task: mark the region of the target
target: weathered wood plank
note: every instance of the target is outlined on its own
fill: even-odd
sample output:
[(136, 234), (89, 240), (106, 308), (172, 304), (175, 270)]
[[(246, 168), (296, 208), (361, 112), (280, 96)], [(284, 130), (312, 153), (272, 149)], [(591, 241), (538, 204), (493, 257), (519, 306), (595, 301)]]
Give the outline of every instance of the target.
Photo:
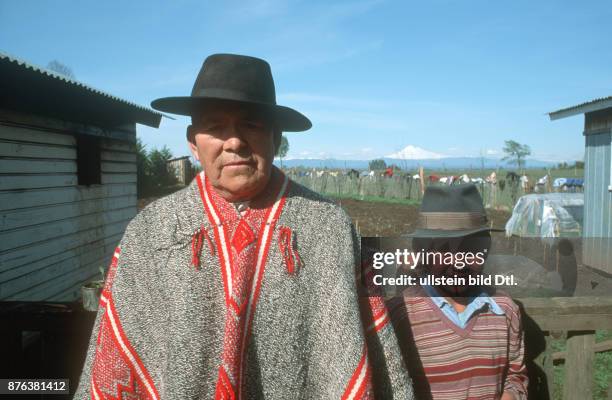
[(115, 249), (119, 243), (123, 235), (123, 231), (91, 242), (81, 244), (80, 246), (67, 249), (59, 249), (60, 252), (35, 261), (26, 263), (10, 269), (2, 269), (0, 272), (0, 282), (4, 282), (16, 279), (26, 274), (45, 268), (50, 265), (62, 262), (74, 257), (80, 257), (98, 248), (104, 248), (105, 250)]
[(76, 147), (67, 147), (51, 145), (20, 143), (16, 142), (0, 141), (0, 156), (5, 157), (24, 157), (33, 158), (56, 159), (76, 159)]
[(100, 154), (102, 161), (109, 161), (132, 162), (136, 162), (137, 158), (135, 153), (129, 153), (112, 151), (102, 150)]
[(546, 376), (548, 392), (552, 398), (554, 391), (554, 366), (552, 356), (552, 347), (553, 339), (550, 334), (545, 337), (545, 343), (546, 348), (545, 353), (545, 357), (543, 361), (543, 370)]
[(117, 173), (115, 174), (102, 174), (101, 179), (101, 184), (109, 184), (130, 183), (137, 183), (137, 175), (134, 173)]
[(563, 329), (572, 330), (587, 330), (608, 329), (612, 329), (612, 315), (610, 314), (589, 313), (589, 314), (564, 315), (560, 316), (542, 316), (532, 317), (542, 330), (559, 330)]
[(130, 218), (110, 224), (98, 226), (90, 229), (81, 231), (68, 235), (54, 238), (43, 242), (39, 242), (0, 253), (0, 271), (5, 271), (25, 265), (75, 248), (100, 239), (118, 234), (123, 234), (131, 218)]
[(24, 127), (10, 126), (0, 124), (0, 140), (5, 140), (36, 143), (49, 144), (54, 144), (68, 146), (76, 146), (76, 141), (74, 135), (57, 133)]
[(66, 186), (75, 186), (78, 182), (76, 174), (48, 175), (40, 175), (36, 174), (32, 175), (27, 175), (4, 175), (0, 176), (0, 190), (17, 190), (43, 188), (59, 187)]
[(550, 330), (583, 330), (612, 329), (612, 298), (606, 297), (560, 297), (556, 298), (527, 298), (517, 299), (517, 302), (523, 305), (525, 312), (537, 323), (541, 330), (545, 331)]
[(603, 296), (598, 297), (563, 297), (541, 298), (521, 298), (515, 299), (523, 305), (525, 309), (531, 315), (567, 315), (591, 312), (598, 309), (597, 313), (612, 313), (612, 298)]
[[(600, 342), (594, 344), (593, 349), (594, 353), (605, 352), (612, 351), (612, 340), (608, 340)], [(558, 352), (552, 353), (552, 361), (561, 361), (567, 359), (567, 352), (565, 351)]]
[(0, 109), (0, 124), (11, 126), (27, 127), (40, 130), (62, 133), (74, 134), (79, 133), (134, 142), (136, 141), (136, 130), (135, 123), (127, 123), (120, 126), (110, 127), (101, 127), (78, 122), (61, 120), (56, 118), (45, 117), (28, 113), (16, 112), (12, 110)]
[(0, 211), (0, 231), (7, 231), (34, 225), (38, 225), (64, 219), (73, 218), (84, 215), (129, 207), (136, 207), (137, 203), (137, 199), (135, 195), (106, 198), (100, 198), (70, 203), (64, 203), (55, 205), (41, 206), (24, 209), (20, 209), (7, 211)]
[(0, 158), (0, 173), (5, 174), (36, 173), (57, 173), (55, 174), (67, 173), (76, 174), (77, 170), (76, 162), (72, 160), (56, 160), (34, 159), (26, 159), (22, 158), (18, 159), (4, 158)]
[(568, 336), (567, 343), (567, 350), (568, 356), (566, 361), (563, 400), (588, 399), (592, 398), (594, 358), (593, 347), (595, 340), (595, 331), (581, 331), (579, 332), (573, 332)]
[(54, 188), (46, 188), (27, 190), (19, 190), (0, 192), (0, 210), (8, 210), (74, 202), (88, 200), (105, 197), (116, 197), (130, 195), (136, 195), (137, 191), (136, 185), (132, 184), (119, 184), (117, 185), (105, 185), (81, 186)]
[(137, 163), (129, 163), (107, 162), (101, 162), (101, 171), (104, 173), (137, 173)]
[(68, 287), (59, 287), (55, 286), (53, 289), (59, 291), (42, 299), (42, 301), (53, 301), (70, 302), (79, 300), (81, 296), (81, 288), (83, 285), (96, 279), (96, 274), (93, 274), (78, 281), (74, 284)]
[[(83, 254), (55, 263), (8, 281), (0, 282), (0, 300), (8, 298), (14, 295), (41, 284), (53, 278), (75, 272), (82, 268), (108, 256), (113, 253), (114, 248), (106, 248), (98, 246)], [(102, 266), (106, 269), (107, 265), (100, 264), (96, 267)]]
[(98, 265), (110, 260), (111, 253), (82, 267), (75, 271), (71, 271), (54, 277), (45, 281), (40, 284), (6, 298), (7, 301), (41, 301), (52, 296), (56, 295), (60, 292), (64, 291), (79, 282), (87, 281), (99, 275), (98, 270)]
[(94, 228), (133, 218), (137, 212), (137, 207), (130, 207), (121, 209), (101, 212), (49, 223), (36, 226), (23, 228), (6, 232), (0, 232), (0, 253), (15, 248), (27, 246), (34, 243), (52, 239), (57, 237), (69, 235)]
[(101, 148), (104, 149), (116, 151), (121, 151), (131, 153), (136, 153), (136, 147), (135, 143), (123, 141), (107, 139), (102, 139), (100, 142)]
[(92, 274), (92, 276), (87, 278), (68, 288), (62, 289), (58, 292), (50, 296), (43, 299), (43, 301), (56, 302), (69, 302), (78, 301), (81, 297), (81, 288), (85, 283), (89, 282), (94, 279)]

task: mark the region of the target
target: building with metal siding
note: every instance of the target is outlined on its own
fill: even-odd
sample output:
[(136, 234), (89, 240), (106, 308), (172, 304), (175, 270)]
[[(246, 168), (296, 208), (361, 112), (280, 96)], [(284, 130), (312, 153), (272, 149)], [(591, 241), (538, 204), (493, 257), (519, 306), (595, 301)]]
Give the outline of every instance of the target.
[(553, 112), (549, 113), (551, 120), (559, 119), (580, 114), (585, 114), (584, 134), (585, 138), (585, 176), (584, 199), (584, 214), (582, 263), (607, 273), (612, 273), (612, 164), (611, 153), (612, 131), (612, 97), (599, 99)]
[(99, 266), (106, 267), (128, 223), (136, 214), (136, 122), (158, 128), (162, 114), (118, 98), (73, 80), (0, 53), (0, 300), (69, 301), (77, 298), (82, 284), (99, 276)]

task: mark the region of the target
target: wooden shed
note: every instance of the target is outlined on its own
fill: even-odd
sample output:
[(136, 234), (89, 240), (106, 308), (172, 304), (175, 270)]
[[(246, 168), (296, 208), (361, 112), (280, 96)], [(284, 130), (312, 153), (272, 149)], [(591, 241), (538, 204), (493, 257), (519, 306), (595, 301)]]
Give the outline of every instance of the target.
[(582, 263), (607, 273), (612, 273), (612, 166), (611, 151), (612, 129), (612, 96), (606, 98), (598, 99), (549, 113), (550, 119), (555, 120), (580, 114), (584, 114), (585, 157), (584, 212)]
[(0, 300), (56, 301), (70, 301), (78, 298), (81, 284), (99, 277), (99, 266), (107, 267), (114, 251), (128, 223), (137, 213), (136, 183), (137, 179), (136, 149), (136, 123), (158, 128), (161, 114), (113, 96), (73, 80), (0, 53)]
[(168, 168), (172, 170), (176, 177), (178, 181), (181, 185), (188, 185), (194, 177), (192, 165), (189, 155), (181, 157), (175, 158), (168, 160), (167, 164)]

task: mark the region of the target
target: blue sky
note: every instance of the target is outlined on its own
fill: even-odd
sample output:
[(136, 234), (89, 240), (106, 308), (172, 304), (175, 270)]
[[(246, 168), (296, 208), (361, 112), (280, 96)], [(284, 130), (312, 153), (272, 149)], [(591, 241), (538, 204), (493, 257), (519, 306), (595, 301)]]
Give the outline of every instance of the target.
[[(457, 156), (479, 156), (483, 151), (493, 157), (500, 156), (504, 140), (511, 139), (531, 146), (534, 158), (545, 160), (568, 160), (583, 159), (582, 116), (551, 122), (545, 113), (600, 97), (612, 95), (612, 54), (609, 50), (612, 33), (612, 3), (604, 1), (581, 2), (573, 1), (399, 1), (371, 0), (350, 2), (312, 1), (121, 1), (0, 1), (0, 50), (42, 66), (55, 59), (71, 67), (79, 81), (146, 106), (157, 97), (188, 94), (204, 58), (214, 52), (231, 52), (262, 57), (271, 63), (277, 88), (278, 103), (298, 109), (312, 119), (314, 127), (306, 133), (288, 133), (291, 158), (369, 159), (396, 153), (408, 146), (417, 147), (412, 153)], [(163, 120), (160, 129), (138, 126), (138, 134), (149, 147), (168, 146), (176, 156), (189, 155), (184, 134), (187, 119)]]

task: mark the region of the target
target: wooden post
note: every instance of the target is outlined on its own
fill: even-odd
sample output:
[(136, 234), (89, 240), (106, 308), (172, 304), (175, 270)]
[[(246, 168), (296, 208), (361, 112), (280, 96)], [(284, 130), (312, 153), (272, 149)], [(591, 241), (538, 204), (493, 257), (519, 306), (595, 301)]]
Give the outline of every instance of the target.
[(563, 389), (563, 400), (587, 399), (591, 399), (593, 391), (593, 377), (594, 355), (593, 347), (595, 342), (595, 331), (575, 331), (568, 334), (567, 345), (567, 357), (565, 365), (565, 375)]
[(425, 184), (424, 171), (423, 167), (420, 167), (419, 169), (420, 183), (421, 195), (423, 195), (425, 190)]
[(409, 180), (408, 195), (408, 199), (412, 198), (411, 197), (411, 190), (413, 182), (412, 176)]
[(550, 397), (553, 398), (554, 382), (554, 370), (552, 352), (553, 335), (551, 331), (545, 338), (546, 346), (545, 354), (542, 367), (546, 375), (548, 392)]
[(552, 181), (551, 183), (552, 178), (549, 172), (548, 171), (546, 182), (547, 192), (551, 193), (553, 191), (552, 188)]

